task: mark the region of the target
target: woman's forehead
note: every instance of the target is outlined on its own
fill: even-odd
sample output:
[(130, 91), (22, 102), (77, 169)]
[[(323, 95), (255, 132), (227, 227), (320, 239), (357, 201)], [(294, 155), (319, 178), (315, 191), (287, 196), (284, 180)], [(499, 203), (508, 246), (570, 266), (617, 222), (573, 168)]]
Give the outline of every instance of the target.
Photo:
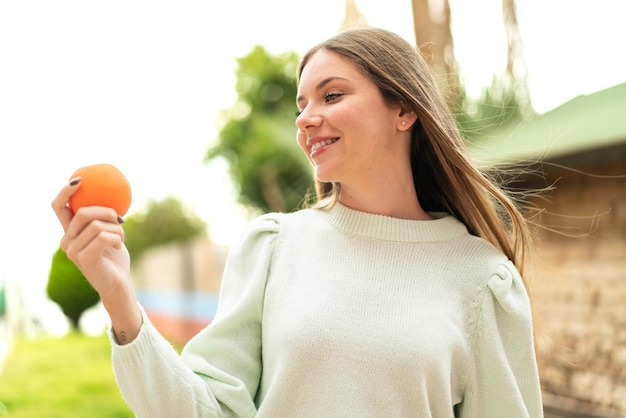
[(350, 79), (357, 77), (360, 73), (354, 64), (347, 58), (333, 51), (324, 49), (320, 49), (313, 54), (307, 61), (301, 72), (299, 80), (299, 88), (306, 86), (310, 84), (315, 85), (321, 81), (330, 77)]

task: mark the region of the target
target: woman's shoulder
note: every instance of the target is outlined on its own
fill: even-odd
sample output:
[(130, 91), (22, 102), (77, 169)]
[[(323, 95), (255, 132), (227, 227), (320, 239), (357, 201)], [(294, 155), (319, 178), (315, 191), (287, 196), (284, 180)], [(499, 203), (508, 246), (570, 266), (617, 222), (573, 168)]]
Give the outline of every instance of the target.
[(280, 231), (282, 218), (281, 214), (270, 213), (266, 213), (253, 218), (247, 223), (238, 237), (232, 244), (229, 251), (231, 255), (244, 252), (249, 252), (253, 248), (271, 246)]
[(306, 219), (310, 219), (317, 212), (313, 209), (300, 209), (292, 212), (268, 212), (255, 217), (248, 223), (248, 229), (266, 229), (273, 230), (280, 229), (281, 225), (289, 223), (300, 222)]
[(256, 237), (269, 237), (281, 234), (286, 228), (309, 223), (315, 215), (313, 209), (302, 209), (296, 211), (287, 213), (283, 212), (270, 212), (259, 215), (253, 218), (246, 226), (243, 231), (242, 241), (246, 241)]
[(492, 284), (496, 283), (499, 279), (506, 280), (511, 280), (512, 276), (519, 274), (514, 264), (500, 249), (496, 248), (493, 244), (482, 238), (468, 233), (457, 240), (448, 243), (450, 257), (455, 257), (456, 264), (462, 271), (461, 275), (471, 283), (467, 284), (475, 289), (487, 291)]
[(496, 305), (509, 314), (513, 314), (522, 317), (530, 317), (529, 298), (525, 284), (520, 272), (513, 262), (500, 252), (495, 251), (492, 256), (480, 257), (473, 262), (467, 264), (467, 278), (470, 282), (464, 287), (473, 297), (474, 301), (473, 305), (483, 312), (487, 303), (491, 307), (486, 310), (492, 312)]

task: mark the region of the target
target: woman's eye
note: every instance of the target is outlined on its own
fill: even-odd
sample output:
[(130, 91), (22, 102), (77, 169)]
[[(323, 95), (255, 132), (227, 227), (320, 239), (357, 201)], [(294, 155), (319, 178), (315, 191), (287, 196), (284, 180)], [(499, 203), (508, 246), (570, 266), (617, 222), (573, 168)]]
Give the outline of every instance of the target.
[(299, 117), (302, 113), (303, 111), (302, 110), (298, 110), (295, 112), (295, 116), (296, 118)]
[(325, 101), (328, 102), (332, 101), (336, 99), (342, 95), (343, 94), (337, 93), (326, 93), (324, 96)]

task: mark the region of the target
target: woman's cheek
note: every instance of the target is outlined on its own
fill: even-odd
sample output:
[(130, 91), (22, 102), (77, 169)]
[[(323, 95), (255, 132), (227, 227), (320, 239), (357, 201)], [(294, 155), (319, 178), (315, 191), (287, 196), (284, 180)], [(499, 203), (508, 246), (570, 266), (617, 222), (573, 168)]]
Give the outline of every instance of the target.
[(300, 131), (298, 131), (297, 136), (297, 142), (300, 148), (309, 159), (309, 152), (308, 148), (306, 144), (306, 134)]

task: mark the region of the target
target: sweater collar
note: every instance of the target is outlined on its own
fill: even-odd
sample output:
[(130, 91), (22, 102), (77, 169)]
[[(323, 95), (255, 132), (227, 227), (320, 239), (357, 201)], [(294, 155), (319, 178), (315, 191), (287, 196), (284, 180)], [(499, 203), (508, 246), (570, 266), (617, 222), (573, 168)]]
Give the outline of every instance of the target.
[(401, 242), (440, 242), (455, 239), (468, 234), (467, 228), (460, 221), (446, 213), (429, 213), (436, 219), (430, 220), (406, 220), (382, 215), (367, 213), (349, 208), (337, 202), (328, 210), (324, 212), (329, 222), (338, 229), (346, 233), (372, 239)]

